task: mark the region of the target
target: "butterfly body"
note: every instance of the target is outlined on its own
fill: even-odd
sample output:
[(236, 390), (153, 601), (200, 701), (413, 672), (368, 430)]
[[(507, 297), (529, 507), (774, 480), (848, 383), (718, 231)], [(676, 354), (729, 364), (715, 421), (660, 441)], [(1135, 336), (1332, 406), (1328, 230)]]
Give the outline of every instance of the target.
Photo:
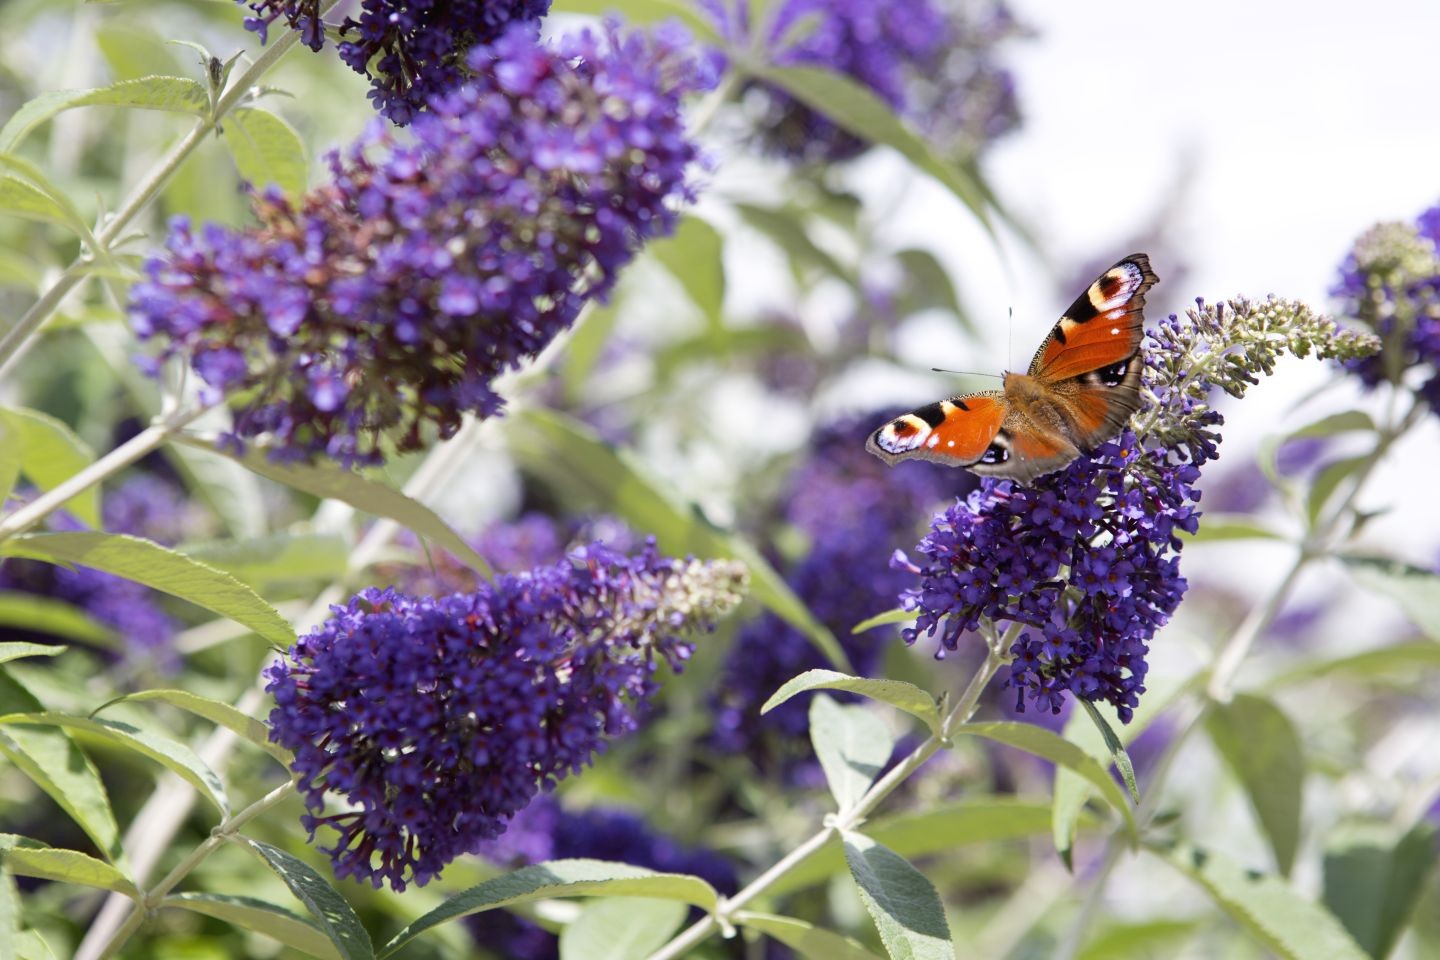
[(888, 422), (871, 435), (866, 449), (892, 464), (911, 457), (965, 467), (979, 474), (1013, 478), (1025, 483), (1062, 467), (1117, 434), (1139, 406), (1144, 299), (1146, 291), (1158, 281), (1145, 254), (1133, 254), (1106, 270), (1066, 311), (1037, 352), (1026, 373), (1005, 373), (1002, 390), (967, 394), (934, 403)]

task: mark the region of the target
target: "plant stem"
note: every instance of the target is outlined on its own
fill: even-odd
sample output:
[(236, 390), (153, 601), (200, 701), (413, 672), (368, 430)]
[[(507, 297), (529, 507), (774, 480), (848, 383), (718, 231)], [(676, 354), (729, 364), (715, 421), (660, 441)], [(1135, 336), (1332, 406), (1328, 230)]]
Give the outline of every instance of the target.
[(852, 808), (827, 817), (823, 828), (787, 854), (731, 898), (723, 899), (714, 914), (702, 918), (649, 956), (649, 960), (675, 960), (719, 930), (728, 931), (733, 914), (761, 895), (802, 862), (824, 847), (835, 835), (858, 827), (875, 808), (944, 745), (948, 744), (950, 732), (973, 716), (983, 691), (1000, 667), (1009, 660), (1006, 651), (1020, 629), (1016, 625), (1003, 639), (989, 645), (987, 656), (954, 707), (941, 723), (942, 736), (932, 735), (871, 786)]
[[(1392, 416), (1380, 431), (1372, 454), (1358, 470), (1343, 500), (1308, 533), (1290, 569), (1262, 604), (1253, 609), (1216, 657), (1203, 698), (1191, 708), (1191, 715), (1183, 721), (1161, 755), (1136, 816), (1138, 830), (1148, 827), (1157, 813), (1166, 780), (1182, 748), (1216, 704), (1229, 702), (1236, 674), (1257, 641), (1266, 632), (1290, 596), (1302, 573), (1313, 561), (1330, 555), (1349, 531), (1342, 529), (1375, 467), (1394, 443), (1422, 418), (1426, 406), (1417, 398), (1411, 409), (1397, 424)], [(1104, 859), (1091, 882), (1091, 887), (1070, 929), (1054, 955), (1055, 960), (1070, 960), (1077, 956), (1102, 905), (1105, 888), (1128, 843), (1119, 830), (1109, 838)]]

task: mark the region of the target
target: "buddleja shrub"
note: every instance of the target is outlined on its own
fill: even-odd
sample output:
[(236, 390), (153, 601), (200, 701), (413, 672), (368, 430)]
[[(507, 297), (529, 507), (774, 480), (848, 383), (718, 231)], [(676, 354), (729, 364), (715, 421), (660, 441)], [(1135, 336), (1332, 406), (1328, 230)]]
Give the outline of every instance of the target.
[[(839, 187), (880, 146), (954, 193), (955, 219), (1003, 214), (975, 161), (1021, 121), (1007, 52), (1030, 28), (990, 0), (616, 2), (635, 22), (549, 18), (549, 1), (247, 0), (41, 13), (35, 4), (0, 9), (0, 42), (60, 51), (112, 76), (93, 90), (46, 90), (7, 70), (0, 103), (20, 103), (0, 129), (0, 299), (13, 317), (0, 340), (0, 559), (0, 953), (22, 957), (216, 955), (588, 957), (1115, 955), (1139, 952), (1343, 958), (1440, 949), (1422, 903), (1434, 855), (1434, 781), (1390, 782), (1365, 770), (1319, 805), (1311, 769), (1349, 770), (1352, 746), (1407, 730), (1436, 662), (1435, 573), (1359, 546), (1388, 452), (1434, 412), (1440, 375), (1440, 208), (1360, 236), (1334, 283), (1336, 320), (1284, 297), (1203, 302), (1149, 325), (1137, 412), (1112, 438), (1028, 485), (919, 462), (890, 468), (865, 451), (865, 437), (898, 412), (861, 403), (863, 370), (900, 362), (897, 333), (919, 314), (965, 316), (947, 271), (930, 251), (876, 247), (878, 212)], [(1327, 363), (1357, 406), (1281, 434), (1247, 473), (1224, 463), (1222, 412), (1290, 357)], [(1327, 611), (1293, 604), (1297, 582), (1326, 561), (1332, 603), (1354, 586), (1393, 598), (1424, 639), (1374, 624), (1339, 654), (1308, 638)], [(1208, 540), (1290, 542), (1291, 564), (1252, 608), (1187, 571)], [(761, 259), (784, 259), (795, 284), (758, 317), (734, 317)], [(1105, 910), (1112, 881), (1178, 892), (1151, 915)], [(747, 390), (767, 413), (737, 428), (727, 412)], [(1338, 683), (1366, 709), (1313, 710)], [(1202, 652), (1187, 668), (1148, 664), (1179, 647)], [(1267, 520), (1267, 497), (1294, 514), (1288, 533)], [(855, 398), (832, 416), (814, 396)]]

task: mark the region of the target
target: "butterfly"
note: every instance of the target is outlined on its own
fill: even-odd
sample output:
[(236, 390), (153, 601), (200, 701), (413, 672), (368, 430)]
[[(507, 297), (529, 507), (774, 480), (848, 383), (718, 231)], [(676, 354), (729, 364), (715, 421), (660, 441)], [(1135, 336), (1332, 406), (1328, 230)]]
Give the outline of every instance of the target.
[(1145, 293), (1158, 281), (1145, 254), (1132, 254), (1108, 269), (1067, 309), (1034, 356), (1026, 374), (1004, 373), (1002, 390), (973, 393), (942, 400), (896, 418), (873, 432), (866, 449), (891, 465), (914, 457), (966, 468), (978, 474), (1015, 479), (1023, 483), (1059, 469), (1117, 434), (1139, 406), (1142, 363), (1139, 353), (1143, 333)]

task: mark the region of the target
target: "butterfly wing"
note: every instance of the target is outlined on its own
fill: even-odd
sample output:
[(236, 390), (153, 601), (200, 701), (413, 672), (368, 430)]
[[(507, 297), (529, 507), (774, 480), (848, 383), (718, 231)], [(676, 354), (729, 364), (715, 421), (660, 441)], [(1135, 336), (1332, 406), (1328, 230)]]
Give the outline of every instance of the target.
[(867, 441), (866, 449), (891, 465), (905, 459), (923, 459), (948, 465), (977, 468), (987, 457), (1000, 457), (993, 445), (1009, 412), (1009, 405), (1001, 391), (989, 391), (957, 397), (931, 404), (892, 420), (874, 432)]
[(1118, 262), (1091, 284), (1066, 311), (1033, 359), (1028, 375), (1053, 388), (1056, 425), (1079, 451), (1087, 452), (1122, 430), (1141, 402), (1139, 391), (1143, 363), (1138, 352), (1143, 335), (1145, 294), (1158, 281), (1145, 254), (1135, 254)]
[(1128, 361), (1137, 354), (1143, 335), (1143, 310), (1146, 292), (1158, 281), (1145, 254), (1134, 254), (1119, 261), (1093, 282), (1074, 302), (1057, 323), (1034, 357), (1028, 371), (1030, 376), (1049, 381), (1065, 380)]

